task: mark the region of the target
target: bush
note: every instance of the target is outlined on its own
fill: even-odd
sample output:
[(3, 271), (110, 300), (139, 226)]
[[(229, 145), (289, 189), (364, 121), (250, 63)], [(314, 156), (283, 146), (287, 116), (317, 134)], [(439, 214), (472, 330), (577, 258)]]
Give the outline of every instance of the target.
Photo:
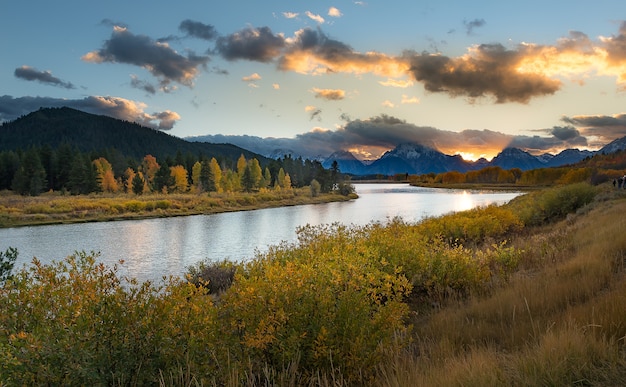
[(234, 278), (236, 269), (233, 263), (227, 261), (217, 262), (203, 261), (195, 265), (187, 268), (187, 280), (191, 283), (197, 286), (202, 286), (208, 289), (209, 294), (221, 294), (232, 285)]
[(252, 373), (261, 374), (266, 366), (279, 370), (286, 364), (295, 362), (306, 372), (331, 372), (335, 369), (341, 369), (344, 376), (353, 383), (363, 384), (370, 379), (386, 353), (399, 351), (406, 344), (404, 336), (409, 329), (403, 324), (409, 310), (403, 299), (410, 293), (411, 285), (400, 272), (380, 264), (374, 255), (366, 251), (356, 255), (352, 244), (346, 242), (347, 233), (332, 234), (332, 229), (303, 228), (299, 231), (300, 243), (296, 245), (286, 244), (272, 248), (267, 253), (246, 264), (237, 273), (232, 287), (225, 292), (220, 302), (224, 332), (222, 336), (231, 338), (230, 348), (239, 348), (231, 353), (231, 360), (250, 365)]
[(126, 211), (133, 212), (139, 212), (143, 211), (146, 207), (146, 205), (144, 202), (136, 200), (132, 200), (124, 203), (124, 207)]
[(527, 226), (539, 225), (563, 218), (569, 213), (573, 213), (578, 209), (591, 202), (599, 191), (588, 183), (577, 183), (575, 184), (552, 188), (520, 196), (509, 203), (508, 207), (512, 209), (522, 221)]
[(159, 372), (174, 372), (183, 364), (188, 365), (193, 373), (208, 375), (216, 372), (212, 356), (215, 352), (215, 310), (204, 289), (173, 279), (158, 288), (148, 282), (141, 284), (134, 282), (122, 283), (117, 274), (117, 268), (108, 268), (94, 261), (97, 256), (79, 253), (61, 262), (45, 266), (34, 259), (31, 269), (20, 271), (0, 289), (0, 303), (3, 312), (0, 316), (0, 382), (10, 384), (41, 385), (45, 384), (62, 385), (78, 383), (88, 385), (153, 385), (158, 383)]
[(1, 285), (11, 278), (11, 272), (14, 266), (16, 260), (18, 256), (18, 252), (17, 249), (9, 247), (5, 252), (0, 251), (0, 285)]

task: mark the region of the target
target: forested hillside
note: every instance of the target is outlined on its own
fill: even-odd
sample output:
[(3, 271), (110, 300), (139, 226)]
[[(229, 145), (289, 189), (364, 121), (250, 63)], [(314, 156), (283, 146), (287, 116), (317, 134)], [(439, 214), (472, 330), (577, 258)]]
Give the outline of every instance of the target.
[(120, 120), (106, 116), (95, 115), (69, 108), (43, 108), (11, 122), (4, 123), (0, 128), (0, 151), (11, 150), (25, 150), (33, 146), (48, 146), (55, 149), (64, 144), (70, 145), (83, 152), (101, 151), (113, 149), (122, 156), (138, 159), (150, 154), (158, 158), (175, 157), (177, 153), (198, 155), (235, 160), (242, 154), (247, 158), (257, 158), (263, 166), (268, 161), (265, 157), (230, 144), (192, 143), (171, 135), (130, 122)]
[(47, 191), (56, 191), (84, 194), (95, 192), (124, 192), (138, 194), (154, 192), (162, 193), (255, 191), (268, 188), (304, 187), (315, 180), (316, 190), (327, 193), (338, 185), (339, 169), (326, 170), (318, 161), (287, 158), (271, 160), (230, 144), (191, 143), (165, 133), (109, 117), (93, 115), (69, 108), (41, 109), (0, 127), (0, 190), (12, 190), (20, 194), (34, 196)]

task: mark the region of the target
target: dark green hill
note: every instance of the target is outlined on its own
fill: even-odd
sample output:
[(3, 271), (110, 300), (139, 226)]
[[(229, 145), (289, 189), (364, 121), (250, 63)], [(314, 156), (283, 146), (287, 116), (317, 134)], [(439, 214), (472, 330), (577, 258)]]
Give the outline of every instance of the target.
[(263, 165), (269, 161), (262, 156), (231, 144), (221, 144), (189, 142), (169, 134), (133, 123), (105, 116), (91, 114), (65, 107), (60, 108), (43, 108), (0, 126), (0, 151), (9, 150), (27, 149), (33, 146), (37, 147), (47, 145), (54, 149), (63, 144), (68, 144), (84, 152), (100, 151), (113, 148), (125, 156), (140, 159), (149, 153), (159, 159), (173, 157), (178, 153), (235, 160), (242, 154), (248, 159), (255, 158)]

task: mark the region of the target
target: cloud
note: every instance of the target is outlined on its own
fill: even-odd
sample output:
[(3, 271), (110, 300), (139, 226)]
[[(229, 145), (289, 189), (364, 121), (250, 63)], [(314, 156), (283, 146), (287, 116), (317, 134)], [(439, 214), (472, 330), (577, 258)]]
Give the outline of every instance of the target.
[(248, 76), (244, 76), (242, 79), (242, 81), (247, 82), (255, 82), (262, 79), (262, 78), (258, 73), (254, 73)]
[(560, 126), (556, 126), (552, 128), (551, 133), (555, 137), (561, 140), (568, 140), (580, 137), (580, 133), (575, 127), (571, 126), (566, 126), (564, 127)]
[(201, 22), (186, 19), (181, 22), (179, 26), (179, 30), (186, 33), (188, 37), (189, 36), (209, 41), (217, 38), (218, 34), (214, 26), (201, 23)]
[(151, 128), (165, 130), (172, 129), (176, 122), (181, 118), (178, 113), (168, 110), (151, 114), (145, 112), (147, 104), (118, 97), (104, 96), (89, 96), (82, 99), (63, 99), (48, 97), (21, 97), (15, 98), (11, 96), (5, 95), (0, 97), (0, 122), (10, 121), (43, 107), (68, 107), (94, 114), (103, 115), (140, 124)]
[(326, 89), (314, 88), (310, 90), (315, 94), (315, 98), (320, 98), (331, 101), (343, 100), (345, 97), (345, 91), (340, 89)]
[(285, 18), (289, 19), (293, 19), (298, 17), (299, 15), (299, 13), (291, 12), (283, 12), (282, 14)]
[(249, 27), (245, 29), (227, 36), (218, 38), (216, 44), (217, 51), (226, 59), (231, 61), (242, 59), (267, 63), (271, 61), (278, 56), (285, 45), (285, 40), (283, 36), (273, 34), (269, 27), (254, 28)]
[(419, 98), (415, 97), (410, 97), (407, 95), (403, 94), (402, 97), (401, 103), (404, 104), (419, 104), (420, 102)]
[(340, 10), (335, 7), (333, 7), (331, 6), (328, 11), (328, 15), (332, 17), (338, 18), (342, 16), (342, 14)]
[(409, 80), (402, 80), (388, 79), (385, 81), (379, 81), (378, 83), (384, 86), (390, 87), (403, 88), (407, 88), (413, 85), (414, 83), (413, 81)]
[(484, 26), (487, 22), (483, 19), (475, 19), (470, 21), (464, 20), (463, 23), (466, 29), (466, 34), (469, 35), (473, 35), (474, 28), (478, 28)]
[(296, 32), (294, 37), (287, 40), (288, 45), (278, 61), (279, 70), (292, 71), (305, 74), (321, 74), (338, 72), (360, 74), (370, 73), (380, 76), (398, 78), (407, 75), (408, 65), (405, 61), (376, 52), (360, 53), (354, 51), (351, 47), (344, 43), (327, 37), (322, 31), (305, 28)]
[[(476, 45), (468, 48), (466, 54), (456, 57), (407, 50), (400, 57), (374, 52), (359, 53), (343, 42), (328, 38), (322, 31), (308, 28), (297, 31), (292, 38), (286, 39), (286, 46), (278, 59), (278, 67), (283, 70), (316, 75), (334, 73), (370, 74), (390, 78), (381, 85), (397, 87), (409, 84), (393, 80), (409, 75), (412, 81), (420, 82), (428, 92), (445, 93), (452, 97), (466, 97), (471, 104), (481, 97), (498, 103), (527, 103), (535, 98), (553, 95), (561, 89), (564, 78), (580, 83), (593, 74), (617, 77), (618, 88), (626, 90), (626, 21), (621, 26), (618, 34), (610, 37), (601, 37), (599, 42), (593, 41), (582, 32), (572, 31), (553, 45), (540, 45), (525, 43), (509, 48), (497, 43)], [(484, 24), (481, 18), (466, 23), (474, 29)]]
[(161, 85), (166, 85), (172, 82), (176, 82), (191, 87), (195, 78), (199, 72), (198, 68), (206, 66), (209, 60), (208, 56), (197, 56), (191, 53), (186, 57), (173, 50), (167, 43), (157, 42), (145, 35), (136, 35), (117, 25), (113, 30), (111, 37), (106, 41), (101, 49), (87, 53), (82, 58), (85, 62), (98, 63), (123, 63), (138, 66), (148, 70), (151, 74), (160, 79)]
[(143, 90), (148, 93), (151, 94), (155, 94), (157, 90), (156, 86), (146, 81), (138, 79), (139, 78), (135, 75), (131, 75), (131, 86), (138, 89)]
[(273, 82), (272, 87), (275, 90), (279, 90), (280, 88), (280, 84), (276, 83), (274, 83)]
[(381, 103), (381, 104), (383, 107), (390, 108), (394, 108), (395, 106), (396, 105), (392, 102), (388, 100), (386, 100)]
[(23, 65), (23, 66), (16, 68), (14, 72), (15, 77), (29, 81), (37, 81), (44, 84), (61, 87), (67, 89), (75, 89), (75, 87), (72, 83), (64, 81), (56, 77), (54, 77), (50, 71), (40, 71), (34, 68), (29, 66)]
[(425, 53), (406, 54), (411, 64), (410, 71), (416, 80), (423, 83), (426, 90), (432, 92), (444, 92), (453, 97), (464, 96), (474, 99), (487, 96), (494, 97), (496, 103), (516, 102), (523, 103), (528, 103), (531, 98), (554, 94), (561, 86), (561, 82), (543, 75), (530, 72), (526, 73), (518, 71), (521, 62), (524, 57), (521, 51), (508, 50), (499, 44), (483, 44), (472, 48), (467, 55), (457, 58)]
[(622, 137), (626, 136), (626, 113), (611, 115), (581, 115), (570, 117), (564, 116), (561, 120), (577, 127), (584, 136), (594, 138), (594, 145), (604, 145), (609, 142)]
[[(594, 146), (598, 148), (605, 144), (589, 144), (586, 137), (580, 135), (574, 127), (557, 127), (539, 130), (546, 136), (513, 135), (489, 130), (468, 129), (458, 132), (443, 130), (428, 126), (419, 126), (385, 114), (362, 120), (352, 120), (335, 130), (323, 130), (316, 128), (306, 133), (300, 134), (293, 138), (265, 138), (245, 136), (200, 136), (202, 141), (231, 143), (262, 154), (268, 155), (277, 149), (289, 149), (302, 156), (311, 158), (321, 156), (325, 157), (339, 150), (348, 150), (360, 159), (374, 159), (379, 157), (385, 152), (403, 143), (416, 143), (432, 147), (446, 154), (454, 154), (460, 150), (466, 155), (470, 154), (479, 157), (491, 158), (507, 147), (517, 147), (535, 154), (540, 154), (548, 152), (556, 153), (566, 148)], [(314, 106), (308, 106), (304, 109), (311, 114), (311, 120), (322, 112)]]
[(309, 11), (306, 11), (305, 13), (307, 17), (308, 17), (312, 20), (316, 21), (317, 23), (322, 24), (326, 21), (325, 20), (321, 15), (315, 14)]
[(314, 106), (310, 105), (309, 105), (305, 107), (305, 111), (308, 113), (309, 113), (310, 120), (313, 120), (315, 118), (319, 121), (321, 121), (321, 116), (322, 110)]

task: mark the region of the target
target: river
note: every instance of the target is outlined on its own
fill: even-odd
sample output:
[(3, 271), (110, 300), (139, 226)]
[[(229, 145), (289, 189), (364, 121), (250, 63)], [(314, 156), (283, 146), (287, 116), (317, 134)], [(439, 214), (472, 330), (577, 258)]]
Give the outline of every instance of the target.
[(347, 202), (338, 202), (206, 215), (200, 215), (166, 218), (12, 228), (0, 229), (0, 251), (10, 247), (17, 247), (19, 254), (16, 269), (29, 264), (34, 256), (44, 263), (61, 260), (77, 251), (100, 252), (99, 261), (109, 265), (117, 264), (120, 259), (124, 260), (119, 273), (142, 280), (157, 281), (164, 276), (184, 274), (187, 267), (204, 259), (217, 260), (227, 259), (239, 261), (253, 258), (257, 251), (266, 251), (269, 246), (285, 241), (296, 241), (296, 229), (307, 224), (316, 225), (336, 223), (365, 225), (371, 222), (385, 222), (397, 216), (411, 222), (424, 218), (491, 204), (504, 204), (521, 193), (517, 192), (454, 190), (414, 187), (404, 184), (355, 184), (358, 199)]

